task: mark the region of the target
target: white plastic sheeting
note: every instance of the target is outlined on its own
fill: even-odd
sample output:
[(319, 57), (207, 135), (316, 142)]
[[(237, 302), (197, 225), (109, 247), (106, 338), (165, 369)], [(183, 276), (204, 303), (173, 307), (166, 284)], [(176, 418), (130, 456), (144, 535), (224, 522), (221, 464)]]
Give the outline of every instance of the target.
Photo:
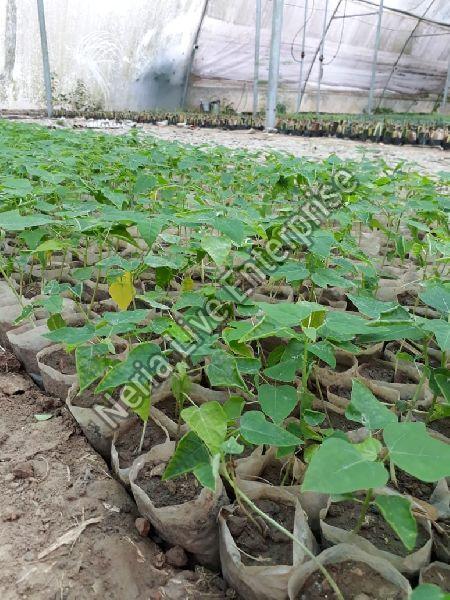
[[(180, 104), (197, 30), (201, 26), (190, 79), (188, 102), (197, 107), (201, 100), (221, 99), (222, 104), (230, 103), (238, 110), (251, 110), (252, 99), (255, 0), (75, 0), (44, 0), (55, 104), (75, 107), (94, 106), (123, 109), (174, 108)], [(443, 89), (450, 50), (450, 28), (439, 27), (426, 22), (417, 25), (417, 19), (389, 11), (389, 7), (409, 11), (420, 16), (425, 12), (428, 19), (450, 23), (450, 0), (385, 0), (376, 88), (376, 105), (387, 106), (400, 110), (431, 110)], [(331, 21), (325, 43), (321, 106), (324, 111), (362, 111), (367, 101), (377, 17), (378, 0), (329, 0), (328, 16), (360, 15), (349, 18), (336, 18)], [(19, 109), (45, 107), (36, 0), (0, 0), (0, 108)], [(285, 0), (280, 79), (280, 101), (292, 110), (295, 106), (299, 80), (304, 0)], [(302, 110), (315, 110), (319, 61), (315, 58), (321, 37), (325, 0), (309, 0), (304, 74), (308, 76)], [(263, 10), (261, 48), (261, 107), (265, 101), (265, 82), (267, 78), (272, 8), (272, 0), (262, 0)], [(433, 34), (427, 37), (414, 37), (407, 41), (413, 31), (415, 35)], [(404, 46), (402, 57), (395, 65)], [(206, 1), (206, 15), (202, 18)]]
[[(444, 87), (450, 51), (450, 0), (385, 0), (376, 81), (375, 104), (400, 110), (431, 110)], [(234, 1), (210, 0), (207, 13), (203, 23), (194, 64), (190, 100), (195, 105), (202, 99), (219, 98), (240, 110), (251, 110), (254, 46), (255, 0)], [(330, 24), (325, 42), (324, 53), (321, 108), (325, 111), (360, 111), (366, 106), (371, 73), (379, 0), (328, 0), (327, 20)], [(299, 83), (301, 47), (305, 0), (285, 0), (280, 76), (280, 101), (290, 109), (294, 108)], [(307, 17), (304, 77), (308, 76), (302, 110), (315, 110), (316, 104), (315, 92), (319, 73), (318, 49), (323, 27), (325, 0), (309, 0)], [(265, 100), (265, 87), (268, 71), (272, 8), (272, 0), (262, 0), (261, 62), (260, 75), (262, 82), (261, 107)], [(425, 22), (418, 24), (418, 19), (387, 10), (395, 8), (449, 24), (447, 28)]]
[[(180, 102), (197, 23), (200, 19), (205, 0), (44, 0), (51, 70), (54, 80), (55, 104), (86, 106), (96, 105), (107, 108), (140, 109), (157, 106), (175, 108)], [(14, 109), (41, 108), (45, 106), (36, 0), (0, 0), (0, 107)]]

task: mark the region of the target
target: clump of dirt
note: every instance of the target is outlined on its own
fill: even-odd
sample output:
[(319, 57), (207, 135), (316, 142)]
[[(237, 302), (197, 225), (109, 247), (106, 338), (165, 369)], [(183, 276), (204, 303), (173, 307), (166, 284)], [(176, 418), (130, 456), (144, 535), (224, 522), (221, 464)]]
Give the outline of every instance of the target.
[[(349, 599), (363, 598), (367, 600), (405, 600), (405, 594), (365, 563), (350, 560), (339, 563), (327, 565), (326, 568), (345, 597)], [(305, 582), (300, 593), (296, 596), (296, 600), (320, 600), (338, 598), (320, 571), (315, 571)]]
[[(130, 467), (134, 460), (139, 454), (139, 447), (141, 440), (143, 425), (142, 420), (138, 418), (133, 418), (129, 428), (121, 433), (115, 445), (119, 456), (119, 463), (121, 468), (125, 468)], [(149, 419), (146, 429), (142, 449), (142, 453), (148, 452), (155, 445), (163, 443), (166, 439), (166, 435), (162, 429), (153, 421)]]
[(411, 495), (420, 500), (428, 502), (433, 492), (435, 485), (434, 483), (430, 483), (424, 482), (416, 478), (401, 470), (396, 470), (397, 490), (403, 494)]
[(145, 491), (156, 508), (179, 505), (194, 500), (200, 495), (202, 488), (195, 476), (191, 473), (182, 476), (174, 480), (163, 481), (159, 475), (153, 475), (154, 466), (149, 463), (143, 467), (139, 473), (136, 481), (139, 486)]
[(21, 371), (22, 367), (20, 361), (16, 358), (14, 354), (4, 349), (0, 345), (0, 373), (16, 373)]
[(385, 365), (379, 365), (370, 363), (366, 363), (361, 366), (360, 373), (365, 378), (375, 381), (383, 381), (389, 383), (412, 384), (417, 384), (417, 381), (407, 375), (404, 372), (396, 371), (394, 365), (392, 367)]
[(422, 583), (427, 583), (434, 584), (440, 587), (444, 592), (450, 592), (450, 569), (446, 569), (436, 564), (434, 564), (428, 568), (422, 578)]
[(58, 350), (44, 356), (42, 362), (46, 365), (63, 374), (68, 375), (74, 375), (76, 372), (76, 366), (75, 355), (72, 353), (68, 353), (62, 348)]
[[(376, 547), (381, 550), (389, 552), (398, 556), (405, 557), (409, 554), (404, 545), (374, 506), (370, 506), (363, 524), (358, 534), (365, 539), (369, 541)], [(347, 501), (331, 504), (324, 522), (329, 525), (350, 531), (352, 531), (356, 525), (360, 514), (361, 506), (359, 503)], [(428, 541), (429, 536), (422, 526), (418, 523), (418, 532), (416, 545), (413, 551), (417, 550), (422, 547)]]
[[(245, 565), (252, 566), (291, 565), (293, 561), (292, 541), (284, 534), (274, 527), (270, 525), (255, 513), (251, 515), (252, 519), (248, 518), (249, 513), (238, 506), (236, 511), (227, 518), (227, 525), (234, 540), (241, 553), (241, 560)], [(291, 532), (293, 531), (295, 515), (295, 507), (285, 504), (277, 503), (267, 499), (262, 499), (255, 502), (256, 506), (279, 523), (286, 529)]]

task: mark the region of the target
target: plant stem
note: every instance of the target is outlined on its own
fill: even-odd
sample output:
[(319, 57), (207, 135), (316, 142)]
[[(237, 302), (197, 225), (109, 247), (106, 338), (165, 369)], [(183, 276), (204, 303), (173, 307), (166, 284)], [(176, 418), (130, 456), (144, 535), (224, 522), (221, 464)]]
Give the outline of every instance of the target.
[(355, 536), (360, 530), (365, 520), (366, 515), (372, 498), (373, 490), (370, 488), (367, 492), (363, 503), (361, 507), (360, 515), (356, 524), (352, 532)]
[(148, 420), (145, 420), (143, 424), (142, 432), (140, 440), (140, 442), (138, 450), (138, 454), (141, 454), (142, 452), (144, 441), (146, 431)]
[(305, 546), (301, 543), (299, 539), (264, 512), (243, 492), (231, 478), (225, 466), (222, 465), (221, 471), (226, 480), (227, 480), (234, 490), (237, 496), (241, 498), (249, 507), (271, 525), (299, 546), (302, 550), (316, 565), (332, 588), (339, 600), (345, 600), (339, 588), (327, 570), (312, 552)]

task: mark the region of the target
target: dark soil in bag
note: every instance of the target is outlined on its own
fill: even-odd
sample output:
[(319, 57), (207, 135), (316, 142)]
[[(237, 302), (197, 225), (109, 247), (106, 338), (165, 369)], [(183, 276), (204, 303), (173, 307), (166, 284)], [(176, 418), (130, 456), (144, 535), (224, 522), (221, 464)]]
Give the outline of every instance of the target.
[(141, 470), (137, 478), (136, 483), (145, 491), (156, 508), (179, 505), (196, 499), (200, 495), (202, 488), (195, 476), (191, 473), (182, 476), (174, 480), (163, 481), (160, 476), (151, 475), (152, 468), (151, 464), (147, 464)]
[[(96, 405), (102, 405), (111, 406), (111, 400), (108, 399), (109, 396), (107, 392), (103, 392), (99, 394), (94, 394), (97, 382), (90, 387), (82, 392), (78, 395), (72, 400), (72, 405), (77, 407), (86, 408), (92, 408)], [(116, 388), (111, 395), (112, 403), (113, 402), (120, 400), (121, 388)]]
[[(227, 524), (234, 541), (241, 551), (241, 561), (248, 566), (292, 565), (293, 556), (292, 541), (274, 527), (269, 525), (255, 513), (251, 515), (253, 520), (249, 519), (250, 508), (248, 512), (239, 507), (227, 520)], [(255, 502), (256, 506), (279, 523), (286, 529), (292, 532), (294, 527), (295, 507), (280, 503), (276, 503), (268, 499), (262, 499)], [(254, 561), (251, 556), (255, 557)]]
[(69, 354), (62, 348), (59, 350), (51, 353), (43, 358), (42, 362), (46, 365), (65, 375), (72, 375), (76, 374), (76, 363), (74, 354)]
[[(346, 599), (363, 598), (367, 600), (401, 600), (406, 597), (400, 590), (365, 563), (351, 560), (325, 566)], [(295, 600), (316, 600), (333, 599), (337, 597), (328, 582), (320, 571), (315, 571), (306, 581), (300, 593), (296, 596)]]
[[(375, 547), (381, 550), (390, 552), (404, 558), (410, 554), (380, 513), (372, 506), (368, 510), (365, 521), (357, 534), (372, 543)], [(352, 531), (356, 525), (360, 514), (361, 505), (353, 502), (340, 502), (331, 505), (324, 521), (329, 525), (350, 531)], [(419, 549), (424, 546), (430, 537), (419, 523), (416, 545), (413, 551)]]
[(375, 381), (383, 381), (389, 383), (417, 384), (417, 381), (411, 378), (406, 374), (397, 370), (396, 373), (394, 366), (391, 367), (367, 363), (360, 368), (360, 374), (368, 379)]
[[(139, 449), (143, 427), (143, 422), (138, 416), (133, 421), (131, 427), (122, 433), (116, 442), (115, 446), (119, 457), (120, 467), (125, 468), (130, 467), (134, 460), (139, 454)], [(162, 443), (166, 441), (166, 435), (162, 429), (149, 419), (146, 429), (141, 453), (148, 452), (154, 446)]]
[[(436, 484), (424, 482), (414, 477), (403, 471), (396, 469), (397, 489), (400, 493), (413, 496), (419, 500), (422, 500), (428, 502), (434, 490)], [(391, 485), (393, 487), (392, 482)]]
[(427, 571), (423, 577), (423, 583), (435, 584), (441, 588), (444, 592), (450, 592), (450, 569), (446, 569), (442, 568), (435, 564), (433, 564), (425, 570)]

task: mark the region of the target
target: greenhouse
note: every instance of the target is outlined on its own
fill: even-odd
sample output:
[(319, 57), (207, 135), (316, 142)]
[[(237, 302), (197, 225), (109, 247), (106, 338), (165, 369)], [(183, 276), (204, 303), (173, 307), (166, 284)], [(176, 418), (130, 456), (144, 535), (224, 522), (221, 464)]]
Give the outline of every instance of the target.
[(450, 600), (450, 0), (103, 0), (0, 0), (0, 600)]

